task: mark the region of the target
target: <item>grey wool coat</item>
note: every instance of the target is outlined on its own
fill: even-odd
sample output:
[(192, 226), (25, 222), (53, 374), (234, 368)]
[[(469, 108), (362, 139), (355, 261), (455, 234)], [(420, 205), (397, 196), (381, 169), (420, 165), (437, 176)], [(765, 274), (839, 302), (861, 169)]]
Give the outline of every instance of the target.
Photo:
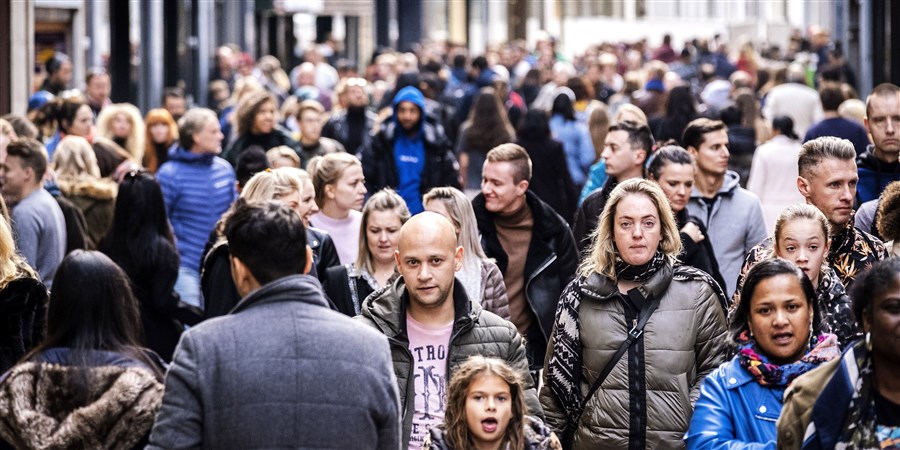
[(163, 404), (151, 434), (149, 449), (207, 448), (212, 449), (251, 448), (400, 449), (400, 417), (397, 387), (387, 340), (380, 333), (330, 309), (317, 279), (307, 275), (295, 275), (273, 281), (243, 298), (228, 315), (205, 321), (182, 336), (167, 374)]

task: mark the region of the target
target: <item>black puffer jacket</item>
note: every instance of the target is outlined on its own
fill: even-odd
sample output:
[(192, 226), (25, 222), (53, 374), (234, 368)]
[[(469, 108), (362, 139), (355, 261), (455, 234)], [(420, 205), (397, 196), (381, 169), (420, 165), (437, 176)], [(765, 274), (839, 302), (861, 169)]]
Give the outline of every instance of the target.
[[(551, 208), (529, 190), (526, 194), (526, 201), (532, 213), (534, 225), (525, 268), (526, 294), (529, 305), (537, 318), (537, 322), (545, 341), (550, 335), (559, 298), (565, 286), (573, 279), (578, 260), (574, 238), (565, 221)], [(502, 273), (506, 272), (509, 260), (499, 240), (494, 222), (494, 214), (486, 210), (484, 196), (480, 193), (472, 202), (478, 225), (478, 229), (482, 236), (481, 244), (488, 257), (494, 258)], [(543, 361), (536, 361), (540, 366)]]
[[(526, 403), (531, 414), (543, 415), (528, 367), (523, 339), (512, 324), (470, 302), (461, 283), (456, 279), (453, 291), (453, 299), (455, 307), (455, 319), (448, 351), (447, 383), (459, 366), (471, 356), (479, 355), (501, 359), (519, 373), (524, 383)], [(354, 318), (377, 329), (387, 337), (390, 344), (393, 364), (398, 384), (403, 417), (401, 442), (409, 443), (414, 411), (414, 362), (409, 346), (406, 322), (406, 311), (409, 300), (403, 278), (399, 277), (393, 283), (370, 295), (363, 304), (361, 315)]]
[(351, 136), (350, 111), (342, 111), (331, 117), (324, 126), (322, 132), (322, 136), (336, 140), (342, 144), (347, 152), (357, 154), (363, 148), (368, 146), (371, 140), (371, 136), (370, 132), (373, 128), (378, 120), (378, 116), (367, 108), (363, 111), (364, 119), (364, 124), (361, 132), (358, 136)]

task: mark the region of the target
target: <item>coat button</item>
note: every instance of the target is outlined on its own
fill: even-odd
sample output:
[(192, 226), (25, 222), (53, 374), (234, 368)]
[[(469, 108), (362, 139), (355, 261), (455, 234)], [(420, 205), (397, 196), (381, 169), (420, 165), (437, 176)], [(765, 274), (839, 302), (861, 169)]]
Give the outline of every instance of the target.
[(728, 382), (733, 385), (734, 384), (738, 383), (737, 382), (736, 378), (733, 377), (729, 379)]
[(768, 409), (764, 406), (760, 406), (759, 411), (761, 413), (765, 413), (767, 410)]

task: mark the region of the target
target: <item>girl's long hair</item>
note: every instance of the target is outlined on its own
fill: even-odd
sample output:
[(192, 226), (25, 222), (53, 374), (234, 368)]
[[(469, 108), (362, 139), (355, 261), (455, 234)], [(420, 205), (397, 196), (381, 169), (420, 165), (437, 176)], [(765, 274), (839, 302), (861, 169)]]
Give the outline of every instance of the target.
[(466, 418), (466, 404), (469, 387), (476, 378), (483, 375), (494, 375), (502, 379), (509, 385), (511, 397), (510, 401), (512, 410), (510, 421), (504, 435), (504, 441), (508, 444), (507, 449), (512, 450), (525, 450), (524, 424), (527, 407), (524, 400), (524, 387), (520, 376), (502, 360), (494, 358), (488, 358), (478, 355), (470, 358), (457, 369), (450, 382), (445, 419), (445, 427), (447, 439), (450, 448), (467, 449), (472, 448), (473, 444)]

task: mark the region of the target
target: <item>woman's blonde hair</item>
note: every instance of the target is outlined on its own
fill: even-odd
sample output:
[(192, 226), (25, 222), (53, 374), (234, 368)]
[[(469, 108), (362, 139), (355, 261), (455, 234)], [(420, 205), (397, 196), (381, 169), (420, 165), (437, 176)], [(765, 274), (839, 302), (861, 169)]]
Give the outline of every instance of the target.
[(477, 223), (471, 202), (464, 193), (455, 188), (449, 187), (436, 187), (427, 192), (423, 198), (423, 204), (427, 205), (433, 201), (442, 203), (449, 214), (448, 219), (459, 229), (458, 244), (464, 248), (464, 260), (481, 260), (488, 259), (481, 246), (477, 227)]
[(114, 195), (117, 190), (117, 185), (109, 179), (102, 179), (96, 156), (91, 144), (81, 136), (68, 135), (60, 141), (53, 156), (52, 166), (56, 174), (56, 184), (65, 195), (77, 195), (81, 188), (88, 186), (99, 187), (102, 183), (103, 189)]
[[(778, 256), (777, 254), (780, 240), (783, 236), (784, 227), (791, 222), (802, 219), (811, 220), (817, 223), (820, 227), (827, 245), (830, 241), (831, 231), (830, 225), (825, 215), (819, 209), (814, 206), (806, 204), (795, 204), (786, 208), (780, 213), (775, 222), (774, 229), (774, 243), (771, 255)], [(826, 259), (822, 264), (828, 264)]]
[(311, 176), (316, 193), (315, 200), (319, 208), (323, 208), (326, 197), (325, 192), (325, 186), (334, 184), (338, 182), (346, 168), (355, 165), (361, 166), (359, 159), (348, 153), (340, 152), (336, 152), (312, 158), (307, 165), (307, 170)]
[(276, 169), (268, 169), (264, 171), (256, 173), (247, 183), (239, 197), (251, 202), (275, 200), (296, 191), (302, 193), (303, 184), (297, 174), (285, 168), (280, 168)]
[(359, 250), (354, 266), (359, 270), (363, 269), (373, 274), (375, 270), (375, 263), (374, 258), (368, 247), (368, 242), (367, 229), (369, 218), (372, 212), (383, 211), (392, 211), (399, 219), (402, 226), (410, 217), (410, 213), (405, 201), (393, 190), (389, 188), (385, 188), (370, 197), (363, 207), (360, 229), (359, 242)]
[(110, 105), (102, 109), (97, 119), (97, 133), (101, 136), (113, 140), (115, 137), (112, 130), (112, 121), (119, 114), (123, 114), (130, 123), (131, 127), (129, 135), (126, 139), (124, 147), (133, 160), (138, 163), (142, 163), (145, 146), (144, 147), (145, 129), (143, 119), (139, 110), (136, 106), (126, 103), (119, 103)]
[(290, 147), (283, 145), (281, 146), (275, 147), (266, 151), (266, 158), (270, 166), (274, 166), (277, 161), (283, 158), (289, 159), (292, 163), (294, 167), (299, 168), (301, 163), (299, 155)]
[[(626, 103), (619, 106), (613, 119), (612, 123), (615, 124), (627, 120), (631, 120), (644, 125), (648, 125), (648, 120), (646, 114), (638, 107), (630, 103)], [(632, 115), (629, 117), (625, 116)]]
[[(302, 195), (303, 182), (295, 171), (300, 169), (286, 168), (269, 169), (256, 173), (247, 183), (241, 191), (239, 198), (251, 202), (264, 202), (274, 200), (297, 191)], [(237, 202), (235, 202), (221, 217), (217, 223), (215, 228), (218, 239), (224, 239), (225, 224), (233, 212)]]
[(511, 416), (503, 438), (509, 450), (524, 450), (525, 446), (524, 427), (525, 416), (528, 412), (524, 397), (524, 385), (520, 376), (506, 363), (499, 359), (477, 355), (471, 357), (456, 370), (450, 382), (447, 398), (447, 406), (444, 418), (444, 425), (449, 448), (462, 449), (473, 448), (473, 440), (467, 424), (466, 405), (469, 387), (475, 380), (484, 375), (493, 375), (498, 377), (508, 384), (510, 392)]
[[(0, 290), (5, 289), (10, 282), (20, 278), (29, 278), (40, 279), (35, 270), (31, 268), (17, 252), (8, 216), (0, 219)], [(1, 209), (6, 210), (5, 202), (0, 198)]]
[(579, 274), (586, 277), (596, 272), (616, 282), (615, 258), (618, 252), (616, 246), (614, 237), (615, 217), (617, 207), (622, 200), (631, 195), (643, 195), (650, 199), (659, 214), (661, 237), (658, 250), (662, 251), (669, 264), (674, 265), (682, 250), (682, 246), (676, 221), (666, 196), (659, 186), (654, 182), (644, 179), (629, 179), (619, 184), (612, 192), (600, 217), (597, 227), (591, 234), (592, 244), (590, 253), (580, 264), (578, 270)]

